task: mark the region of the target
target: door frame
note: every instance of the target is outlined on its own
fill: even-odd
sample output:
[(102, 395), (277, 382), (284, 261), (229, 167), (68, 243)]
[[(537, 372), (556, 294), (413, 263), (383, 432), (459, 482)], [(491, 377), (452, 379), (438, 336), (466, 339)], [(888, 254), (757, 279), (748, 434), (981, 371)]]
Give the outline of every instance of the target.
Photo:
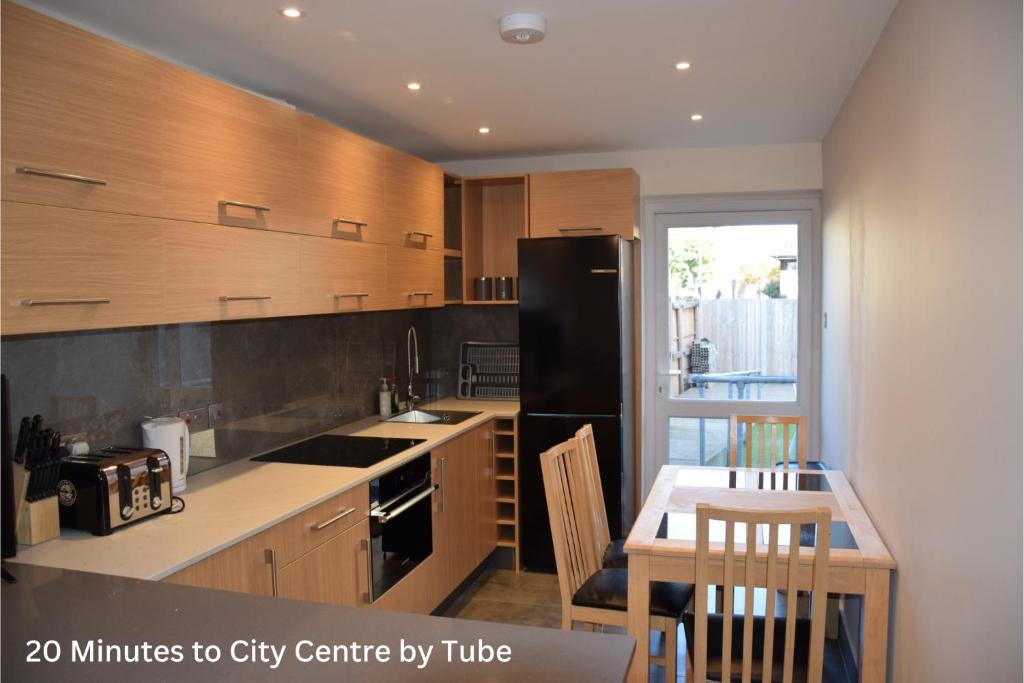
[(667, 443), (658, 437), (660, 429), (658, 387), (659, 378), (658, 339), (661, 329), (657, 306), (651, 297), (659, 294), (658, 282), (663, 266), (659, 260), (665, 256), (656, 252), (661, 241), (657, 233), (659, 215), (685, 213), (721, 213), (810, 212), (809, 243), (806, 250), (810, 255), (810, 311), (809, 316), (810, 374), (805, 405), (808, 411), (809, 433), (808, 443), (812, 453), (820, 452), (821, 350), (822, 322), (822, 252), (821, 193), (817, 191), (783, 192), (682, 195), (654, 195), (643, 198), (644, 221), (641, 229), (644, 266), (643, 270), (641, 304), (643, 325), (642, 354), (642, 461), (639, 471), (642, 477), (638, 502), (643, 501), (663, 462), (667, 462)]

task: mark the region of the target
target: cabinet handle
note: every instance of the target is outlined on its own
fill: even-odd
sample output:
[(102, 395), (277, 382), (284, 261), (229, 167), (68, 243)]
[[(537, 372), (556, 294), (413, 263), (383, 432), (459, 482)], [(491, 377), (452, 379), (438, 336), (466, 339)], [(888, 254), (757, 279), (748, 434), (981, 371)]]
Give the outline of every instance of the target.
[(335, 516), (321, 523), (312, 525), (312, 529), (319, 531), (337, 522), (355, 511), (355, 508), (350, 508), (341, 512)]
[(492, 477), (496, 477), (496, 432), (492, 430), (489, 432), (489, 436), (491, 443), (491, 463)]
[(230, 296), (219, 296), (219, 300), (223, 302), (255, 300), (269, 300), (273, 297), (269, 295), (252, 295)]
[(270, 212), (270, 208), (262, 205), (246, 202), (230, 200), (221, 200), (217, 203), (221, 206), (229, 206), (252, 209), (258, 212)]
[(366, 604), (372, 604), (374, 600), (373, 589), (372, 566), (372, 562), (370, 546), (370, 541), (367, 539), (361, 539), (360, 544), (366, 555), (366, 570), (367, 592), (363, 594), (363, 599)]
[(407, 293), (407, 297), (424, 296), (433, 296), (435, 292), (431, 291), (416, 291)]
[(591, 274), (617, 274), (619, 270), (612, 268), (604, 269), (597, 268), (589, 270)]
[(604, 228), (600, 226), (582, 226), (580, 227), (567, 227), (559, 228), (559, 231), (564, 233), (577, 232), (601, 232)]
[(278, 597), (278, 566), (276, 549), (265, 549), (265, 562), (270, 565), (271, 569), (272, 589), (272, 593), (273, 597)]
[(426, 239), (429, 238), (433, 238), (434, 234), (423, 231), (411, 230), (413, 231), (407, 231), (407, 237), (420, 236)]
[(94, 185), (106, 185), (107, 181), (100, 179), (74, 174), (53, 171), (29, 167), (17, 167), (16, 173), (40, 176)]
[(446, 505), (446, 462), (445, 458), (439, 458), (440, 478), (441, 479), (440, 486), (440, 499), (439, 512), (444, 512)]
[(336, 293), (334, 296), (335, 299), (346, 298), (361, 298), (370, 296), (370, 294), (366, 292), (353, 292), (351, 293)]
[(25, 299), (21, 301), (21, 305), (30, 307), (35, 306), (62, 305), (99, 304), (108, 304), (112, 302), (110, 298), (103, 297), (101, 298), (78, 298), (56, 299)]
[(338, 217), (332, 218), (332, 224), (342, 223), (347, 224), (359, 227), (365, 227), (369, 224), (367, 222), (358, 220)]

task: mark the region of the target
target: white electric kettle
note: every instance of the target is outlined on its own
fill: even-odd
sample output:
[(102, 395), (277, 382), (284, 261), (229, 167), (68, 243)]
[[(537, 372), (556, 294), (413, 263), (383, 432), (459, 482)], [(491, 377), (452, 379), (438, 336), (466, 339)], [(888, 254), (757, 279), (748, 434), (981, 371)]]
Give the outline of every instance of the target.
[(185, 491), (190, 451), (189, 429), (185, 420), (175, 417), (161, 417), (147, 420), (141, 423), (144, 447), (163, 450), (168, 456), (171, 463), (171, 481), (172, 493), (177, 494)]

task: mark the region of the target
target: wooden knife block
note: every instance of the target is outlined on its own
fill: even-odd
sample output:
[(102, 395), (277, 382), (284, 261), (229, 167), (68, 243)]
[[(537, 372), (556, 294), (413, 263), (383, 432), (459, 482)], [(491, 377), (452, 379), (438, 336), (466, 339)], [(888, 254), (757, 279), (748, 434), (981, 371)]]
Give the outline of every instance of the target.
[(29, 479), (29, 471), (16, 463), (13, 467), (13, 478), (15, 498), (18, 504), (16, 522), (17, 543), (33, 546), (60, 536), (60, 528), (58, 499), (56, 495), (39, 501), (29, 502), (25, 500)]

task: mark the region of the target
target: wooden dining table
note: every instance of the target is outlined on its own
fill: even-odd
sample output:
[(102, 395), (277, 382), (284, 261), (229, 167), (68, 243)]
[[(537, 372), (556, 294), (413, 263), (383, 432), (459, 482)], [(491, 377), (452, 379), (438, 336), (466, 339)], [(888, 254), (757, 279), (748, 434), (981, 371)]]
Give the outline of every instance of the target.
[[(830, 470), (791, 470), (787, 472), (739, 468), (668, 466), (661, 469), (624, 546), (628, 556), (628, 634), (636, 637), (637, 644), (628, 680), (632, 682), (647, 681), (649, 669), (649, 585), (651, 581), (673, 581), (689, 583), (695, 582), (696, 528), (696, 505), (700, 503), (726, 507), (769, 510), (830, 507), (832, 514), (832, 541), (829, 556), (828, 592), (863, 596), (860, 681), (873, 683), (886, 680), (890, 580), (896, 564), (843, 473)], [(813, 548), (801, 548), (799, 588), (809, 587)], [(742, 557), (737, 557), (737, 572), (744, 570)]]

